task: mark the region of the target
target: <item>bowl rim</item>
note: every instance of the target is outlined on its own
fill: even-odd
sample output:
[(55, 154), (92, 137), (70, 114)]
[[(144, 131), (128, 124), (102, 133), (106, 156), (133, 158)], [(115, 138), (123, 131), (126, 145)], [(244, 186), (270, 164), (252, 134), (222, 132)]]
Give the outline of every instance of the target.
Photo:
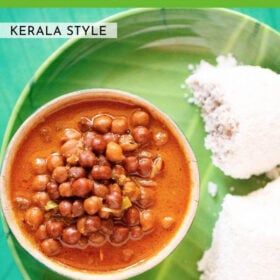
[[(84, 280), (94, 276), (97, 280), (108, 280), (113, 278), (117, 280), (129, 278), (140, 274), (150, 269), (158, 264), (166, 258), (179, 244), (183, 239), (189, 230), (194, 219), (198, 204), (199, 198), (199, 174), (197, 162), (193, 151), (186, 137), (181, 130), (169, 116), (150, 102), (134, 94), (120, 90), (99, 88), (76, 91), (62, 95), (48, 102), (39, 108), (22, 123), (12, 138), (8, 146), (3, 162), (0, 179), (0, 193), (2, 210), (6, 221), (12, 233), (20, 244), (30, 255), (53, 271), (67, 277)], [(9, 199), (9, 190), (5, 186), (8, 180), (5, 175), (12, 168), (9, 164), (13, 159), (18, 149), (14, 149), (24, 140), (25, 136), (30, 130), (41, 122), (42, 117), (53, 113), (72, 104), (83, 102), (89, 99), (111, 99), (117, 95), (121, 102), (128, 101), (143, 107), (148, 110), (151, 115), (157, 115), (161, 117), (178, 141), (186, 159), (188, 159), (191, 173), (192, 187), (188, 208), (179, 228), (167, 245), (154, 255), (129, 267), (108, 272), (82, 271), (54, 261), (47, 257), (26, 238), (24, 234), (21, 234), (21, 228), (17, 223), (12, 208), (12, 203)]]

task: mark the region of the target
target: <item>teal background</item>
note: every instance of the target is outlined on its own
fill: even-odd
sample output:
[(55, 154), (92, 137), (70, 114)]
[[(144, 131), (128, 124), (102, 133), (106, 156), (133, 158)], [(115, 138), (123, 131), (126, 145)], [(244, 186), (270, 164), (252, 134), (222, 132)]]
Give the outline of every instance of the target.
[[(4, 133), (12, 110), (22, 90), (38, 68), (50, 55), (66, 41), (66, 39), (0, 39), (0, 129), (0, 142), (2, 143)], [(69, 9), (63, 8), (59, 9), (49, 8), (36, 9), (28, 8), (24, 8), (18, 9), (14, 8), (6, 9), (2, 8), (0, 11), (0, 22), (49, 22), (53, 21), (58, 22), (94, 22), (127, 9), (123, 8), (88, 8), (90, 9), (82, 8)], [(0, 273), (0, 280), (8, 279), (17, 280), (22, 278), (16, 266), (9, 250), (1, 223), (0, 228), (0, 262), (1, 266)], [(279, 31), (280, 31), (280, 8), (236, 8), (235, 10), (246, 14), (255, 18)]]

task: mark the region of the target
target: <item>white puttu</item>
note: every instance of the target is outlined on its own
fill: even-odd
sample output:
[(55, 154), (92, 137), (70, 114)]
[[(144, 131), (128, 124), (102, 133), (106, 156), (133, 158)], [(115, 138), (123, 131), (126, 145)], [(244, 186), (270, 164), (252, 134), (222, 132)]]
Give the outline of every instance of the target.
[(202, 280), (280, 280), (280, 217), (279, 213), (280, 191), (280, 178), (268, 184), (264, 189), (258, 190), (246, 196), (235, 196), (227, 194), (224, 200), (222, 210), (213, 232), (213, 241), (210, 249), (204, 253), (203, 257), (198, 264), (198, 269), (203, 272), (200, 278)]
[(218, 64), (214, 66), (202, 60), (196, 71), (185, 81), (193, 92), (195, 104), (201, 107), (207, 135), (205, 139), (205, 146), (212, 151), (212, 162), (226, 174), (234, 178), (248, 178), (271, 170), (280, 163), (280, 75), (269, 69), (265, 69), (258, 66), (238, 65), (232, 56), (225, 57), (221, 56), (217, 59)]

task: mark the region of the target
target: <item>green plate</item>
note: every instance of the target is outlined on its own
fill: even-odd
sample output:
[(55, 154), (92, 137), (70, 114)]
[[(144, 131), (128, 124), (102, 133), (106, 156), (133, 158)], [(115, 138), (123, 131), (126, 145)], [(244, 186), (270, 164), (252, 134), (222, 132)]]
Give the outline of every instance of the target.
[[(88, 88), (114, 88), (134, 93), (152, 102), (174, 119), (190, 141), (198, 160), (201, 179), (201, 194), (198, 212), (188, 235), (172, 254), (159, 266), (133, 279), (185, 279), (190, 280), (199, 278), (196, 263), (201, 257), (204, 250), (210, 246), (212, 231), (220, 209), (223, 198), (226, 193), (245, 194), (264, 185), (265, 177), (255, 177), (249, 180), (234, 180), (224, 175), (212, 165), (209, 152), (203, 147), (205, 134), (202, 120), (198, 110), (194, 105), (188, 103), (184, 95), (189, 91), (181, 86), (190, 72), (188, 65), (197, 63), (202, 59), (214, 62), (217, 55), (231, 53), (240, 61), (247, 64), (260, 65), (280, 72), (280, 35), (270, 28), (246, 16), (223, 9), (137, 9), (110, 18), (105, 21), (118, 22), (118, 39), (72, 39), (47, 60), (24, 90), (14, 110), (6, 132), (2, 148), (1, 159), (11, 137), (20, 125), (29, 115), (46, 102), (65, 93)], [(9, 245), (20, 271), (25, 279), (64, 279), (39, 263), (21, 248), (3, 221)], [(207, 185), (210, 181), (218, 184), (218, 193), (216, 197), (211, 197), (207, 190)]]

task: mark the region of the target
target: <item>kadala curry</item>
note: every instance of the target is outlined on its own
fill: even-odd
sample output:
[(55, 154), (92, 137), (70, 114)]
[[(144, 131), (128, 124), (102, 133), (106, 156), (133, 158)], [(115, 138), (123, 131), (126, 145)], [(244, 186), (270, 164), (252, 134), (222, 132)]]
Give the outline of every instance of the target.
[(145, 108), (125, 102), (100, 98), (93, 101), (82, 101), (73, 105), (69, 105), (47, 116), (27, 134), (16, 154), (9, 174), (10, 196), (17, 221), (24, 235), (44, 254), (53, 260), (78, 269), (93, 271), (107, 271), (121, 269), (147, 259), (159, 252), (172, 238), (179, 228), (189, 207), (192, 188), (190, 163), (186, 159), (179, 142), (165, 123)]

